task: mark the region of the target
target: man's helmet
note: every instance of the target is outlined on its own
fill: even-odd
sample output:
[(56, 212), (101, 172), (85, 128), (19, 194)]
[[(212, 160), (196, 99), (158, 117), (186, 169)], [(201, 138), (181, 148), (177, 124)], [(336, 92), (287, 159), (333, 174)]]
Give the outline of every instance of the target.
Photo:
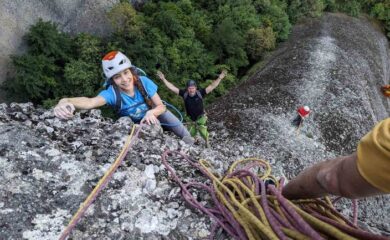
[(311, 109), (307, 106), (304, 106), (304, 110), (307, 112), (311, 111), (309, 110)]
[(197, 84), (195, 80), (188, 80), (186, 86), (187, 88), (193, 86), (197, 87)]
[(103, 57), (102, 62), (102, 67), (106, 78), (109, 79), (115, 75), (116, 74), (128, 68), (131, 68), (132, 66), (131, 62), (128, 57), (127, 57), (122, 53), (118, 51), (111, 51)]

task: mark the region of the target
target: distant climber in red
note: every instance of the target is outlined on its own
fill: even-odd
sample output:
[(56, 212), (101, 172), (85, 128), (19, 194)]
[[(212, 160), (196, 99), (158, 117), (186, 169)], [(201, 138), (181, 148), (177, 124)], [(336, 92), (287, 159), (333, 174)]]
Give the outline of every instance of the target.
[(307, 106), (302, 106), (297, 109), (297, 111), (298, 115), (294, 119), (292, 122), (292, 125), (298, 128), (302, 125), (304, 119), (309, 116), (309, 115), (311, 111), (309, 107)]
[(381, 87), (382, 93), (385, 95), (383, 96), (390, 97), (390, 85), (385, 85)]

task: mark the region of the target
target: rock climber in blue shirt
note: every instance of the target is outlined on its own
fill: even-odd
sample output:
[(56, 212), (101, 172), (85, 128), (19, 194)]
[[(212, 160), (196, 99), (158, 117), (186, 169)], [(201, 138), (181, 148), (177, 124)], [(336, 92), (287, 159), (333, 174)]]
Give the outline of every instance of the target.
[(74, 109), (93, 109), (107, 104), (114, 108), (119, 105), (117, 111), (120, 116), (129, 116), (135, 123), (144, 122), (148, 124), (157, 124), (160, 122), (165, 123), (167, 129), (173, 132), (187, 143), (192, 144), (193, 140), (188, 131), (178, 119), (169, 111), (166, 108), (157, 92), (157, 86), (153, 81), (146, 77), (137, 75), (137, 69), (133, 66), (128, 58), (122, 53), (118, 51), (112, 51), (106, 55), (102, 60), (103, 71), (107, 80), (108, 87), (102, 91), (95, 97), (90, 98), (86, 97), (80, 97), (64, 98), (60, 100), (54, 109), (54, 113), (58, 118), (67, 119), (73, 117)]

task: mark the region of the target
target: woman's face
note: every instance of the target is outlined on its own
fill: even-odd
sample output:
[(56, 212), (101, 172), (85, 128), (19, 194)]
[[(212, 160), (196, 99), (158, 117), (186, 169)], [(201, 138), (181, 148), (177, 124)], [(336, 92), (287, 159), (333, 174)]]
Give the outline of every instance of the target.
[(117, 86), (123, 90), (128, 90), (133, 88), (133, 76), (130, 70), (131, 69), (126, 69), (113, 76), (113, 80)]

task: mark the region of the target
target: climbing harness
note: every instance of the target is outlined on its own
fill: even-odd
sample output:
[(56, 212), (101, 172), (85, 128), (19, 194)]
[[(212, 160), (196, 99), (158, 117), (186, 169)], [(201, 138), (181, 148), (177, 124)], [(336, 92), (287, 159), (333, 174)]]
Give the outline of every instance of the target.
[[(214, 239), (218, 230), (221, 228), (234, 239), (348, 239), (389, 239), (363, 230), (357, 226), (357, 214), (356, 207), (354, 203), (354, 222), (351, 222), (337, 211), (329, 197), (322, 199), (311, 199), (291, 201), (282, 196), (282, 188), (285, 179), (278, 181), (271, 174), (271, 168), (268, 162), (257, 158), (249, 158), (234, 162), (225, 176), (219, 176), (211, 171), (209, 163), (205, 160), (194, 162), (184, 153), (166, 150), (162, 156), (162, 162), (176, 183), (180, 185), (183, 198), (193, 207), (203, 212), (213, 219), (213, 223), (209, 239)], [(185, 159), (191, 166), (200, 170), (212, 183), (208, 184), (187, 180), (185, 184), (177, 175), (175, 170), (167, 163), (168, 157), (172, 157)], [(206, 204), (200, 199), (192, 194), (190, 190), (198, 189), (208, 193), (211, 198)], [(265, 185), (265, 181), (274, 183)]]
[(126, 155), (138, 137), (139, 133), (143, 126), (142, 122), (134, 135), (136, 125), (134, 124), (130, 134), (127, 139), (119, 155), (112, 165), (111, 165), (109, 169), (99, 181), (91, 193), (81, 205), (76, 213), (72, 218), (68, 225), (62, 233), (59, 240), (65, 240), (70, 233), (84, 214), (88, 208), (93, 202), (97, 196), (107, 184), (116, 170), (121, 164)]

